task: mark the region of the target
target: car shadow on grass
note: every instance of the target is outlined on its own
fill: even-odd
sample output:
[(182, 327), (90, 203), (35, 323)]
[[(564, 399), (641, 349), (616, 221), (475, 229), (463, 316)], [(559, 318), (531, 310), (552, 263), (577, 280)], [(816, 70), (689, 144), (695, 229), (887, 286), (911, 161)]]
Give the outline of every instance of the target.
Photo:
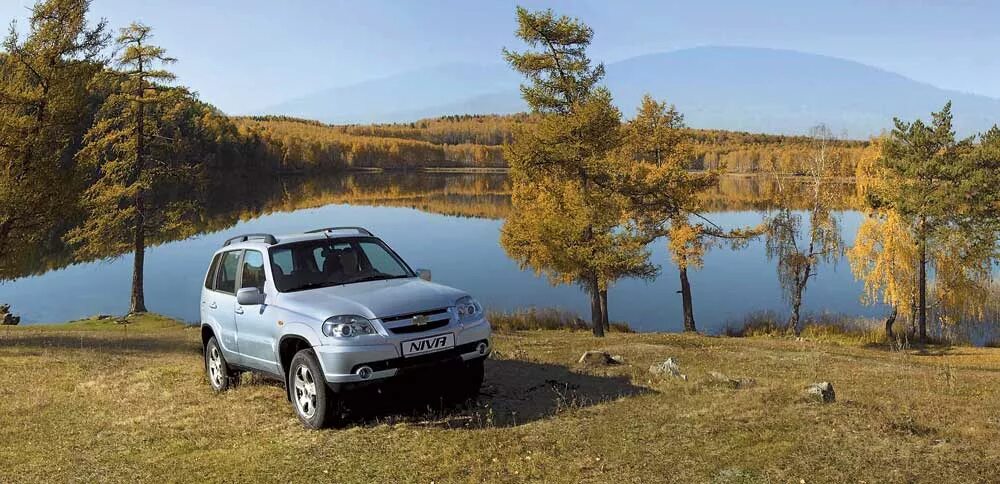
[(565, 366), (511, 359), (493, 360), (486, 361), (485, 380), (478, 398), (462, 401), (450, 401), (441, 395), (449, 382), (435, 382), (433, 375), (377, 392), (373, 389), (348, 397), (344, 403), (344, 419), (341, 426), (367, 426), (383, 424), (406, 423), (452, 429), (471, 428), (512, 427), (555, 416), (565, 411), (655, 392), (648, 388), (634, 385), (628, 376), (583, 373)]

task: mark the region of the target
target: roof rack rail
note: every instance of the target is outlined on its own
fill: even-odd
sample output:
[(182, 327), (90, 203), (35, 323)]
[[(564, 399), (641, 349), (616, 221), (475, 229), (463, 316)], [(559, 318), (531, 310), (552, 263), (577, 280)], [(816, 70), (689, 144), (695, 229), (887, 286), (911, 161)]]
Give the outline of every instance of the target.
[(353, 230), (364, 235), (373, 236), (373, 234), (368, 230), (362, 227), (352, 226), (343, 226), (339, 227), (329, 227), (311, 230), (304, 233), (315, 233), (335, 231), (342, 230)]
[(271, 245), (278, 243), (276, 239), (273, 235), (265, 233), (250, 233), (236, 236), (226, 240), (223, 245), (224, 247), (235, 243), (247, 241), (253, 239), (259, 239)]

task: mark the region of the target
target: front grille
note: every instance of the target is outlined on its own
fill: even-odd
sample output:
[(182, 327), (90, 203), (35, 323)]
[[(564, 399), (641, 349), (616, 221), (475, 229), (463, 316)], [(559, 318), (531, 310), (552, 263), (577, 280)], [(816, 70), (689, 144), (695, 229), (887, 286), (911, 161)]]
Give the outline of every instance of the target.
[(451, 319), (441, 319), (441, 320), (429, 322), (421, 325), (412, 325), (390, 328), (390, 331), (396, 334), (409, 334), (437, 329), (448, 325)]
[(431, 317), (447, 313), (447, 308), (443, 308), (439, 309), (435, 309), (424, 311), (393, 316), (381, 318), (383, 323), (387, 323), (409, 319), (410, 319), (416, 316), (420, 316)]

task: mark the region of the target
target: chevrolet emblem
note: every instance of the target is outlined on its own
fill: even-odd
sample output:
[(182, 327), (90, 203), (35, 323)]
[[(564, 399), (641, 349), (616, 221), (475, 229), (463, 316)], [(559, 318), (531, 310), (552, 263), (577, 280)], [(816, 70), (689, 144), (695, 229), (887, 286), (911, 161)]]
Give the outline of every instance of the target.
[(428, 324), (428, 317), (424, 315), (417, 315), (412, 318), (412, 321), (413, 325), (418, 326), (423, 326), (427, 324)]

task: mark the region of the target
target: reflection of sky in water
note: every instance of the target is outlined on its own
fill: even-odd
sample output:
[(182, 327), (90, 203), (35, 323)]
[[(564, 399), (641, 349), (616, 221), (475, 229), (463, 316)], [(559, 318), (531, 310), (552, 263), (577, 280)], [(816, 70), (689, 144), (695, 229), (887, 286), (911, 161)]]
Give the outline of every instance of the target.
[[(435, 281), (463, 289), (478, 297), (488, 309), (510, 309), (527, 306), (556, 306), (572, 310), (587, 318), (590, 302), (576, 286), (553, 287), (544, 279), (519, 269), (498, 244), (499, 230), (503, 221), (443, 216), (405, 208), (329, 205), (324, 207), (269, 215), (242, 223), (221, 232), (167, 244), (147, 250), (146, 299), (149, 310), (193, 322), (197, 321), (199, 293), (210, 256), (228, 236), (250, 232), (290, 233), (331, 225), (362, 225), (381, 237), (414, 267), (432, 269)], [(38, 276), (0, 284), (0, 302), (9, 302), (26, 323), (60, 321), (101, 313), (120, 314), (127, 310), (131, 265), (131, 256), (114, 261), (80, 264)], [(701, 330), (716, 331), (728, 320), (739, 318), (748, 312), (769, 309), (784, 311), (786, 307), (776, 278), (775, 263), (766, 259), (763, 241), (757, 241), (740, 251), (716, 247), (706, 254), (704, 269), (689, 271), (693, 292), (696, 319)], [(608, 292), (612, 320), (628, 321), (635, 329), (679, 331), (682, 327), (678, 278), (662, 240), (653, 247), (653, 261), (664, 266), (661, 276), (653, 282), (623, 280)], [(804, 297), (804, 310), (874, 316), (884, 314), (885, 310), (860, 305), (861, 283), (855, 282), (845, 259), (836, 266), (821, 265), (817, 279), (812, 279)], [(755, 211), (714, 213), (711, 219), (725, 228), (759, 223), (761, 216)], [(846, 243), (851, 244), (862, 215), (849, 211), (840, 215)]]

